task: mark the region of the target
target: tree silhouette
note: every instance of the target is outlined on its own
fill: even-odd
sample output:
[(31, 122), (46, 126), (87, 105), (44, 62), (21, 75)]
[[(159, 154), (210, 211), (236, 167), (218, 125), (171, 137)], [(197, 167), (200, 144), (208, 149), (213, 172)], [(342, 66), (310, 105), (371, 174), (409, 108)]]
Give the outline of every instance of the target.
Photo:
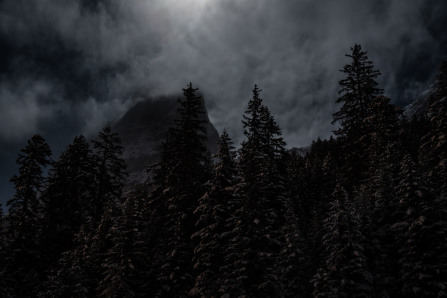
[(119, 199), (121, 198), (124, 185), (124, 181), (127, 176), (125, 162), (122, 157), (123, 148), (120, 144), (121, 142), (117, 134), (111, 131), (111, 127), (107, 126), (98, 134), (98, 140), (93, 140), (93, 143), (95, 151), (93, 158), (95, 163), (96, 179), (97, 186), (95, 199), (96, 205), (92, 207), (94, 221), (98, 222), (102, 216), (103, 210), (109, 201)]
[(198, 219), (196, 223), (197, 232), (192, 235), (192, 240), (195, 241), (193, 262), (196, 275), (194, 287), (189, 294), (193, 296), (208, 297), (215, 296), (220, 291), (222, 293), (231, 293), (231, 290), (226, 287), (232, 284), (230, 277), (231, 271), (228, 260), (231, 260), (232, 248), (232, 240), (234, 237), (234, 214), (238, 207), (238, 201), (234, 194), (237, 175), (234, 146), (227, 132), (224, 131), (219, 139), (218, 143), (219, 147), (217, 155), (218, 161), (215, 165), (214, 177), (208, 183), (209, 190), (199, 199), (199, 204), (194, 213)]
[(202, 98), (196, 94), (197, 90), (190, 83), (187, 88), (183, 89), (184, 99), (178, 99), (178, 117), (175, 121), (174, 126), (170, 129), (163, 145), (162, 158), (155, 171), (154, 183), (153, 185), (156, 189), (149, 208), (156, 209), (155, 224), (165, 230), (165, 246), (164, 251), (167, 257), (160, 263), (159, 288), (163, 295), (179, 296), (186, 295), (193, 286), (192, 266), (193, 251), (191, 243), (191, 237), (195, 229), (194, 224), (196, 220), (193, 213), (198, 205), (198, 200), (205, 192), (204, 186), (210, 177), (210, 155), (206, 147), (206, 136), (205, 121), (200, 119), (199, 115), (205, 112)]
[(374, 69), (373, 63), (367, 57), (367, 52), (363, 51), (360, 45), (356, 44), (351, 49), (352, 53), (345, 55), (351, 59), (351, 63), (344, 66), (342, 72), (346, 74), (345, 78), (339, 82), (341, 88), (339, 91), (340, 97), (335, 101), (342, 104), (341, 109), (333, 114), (333, 124), (339, 123), (339, 128), (333, 132), (339, 137), (343, 139), (343, 155), (345, 159), (344, 166), (345, 177), (346, 179), (345, 184), (350, 191), (351, 186), (357, 186), (364, 177), (364, 173), (368, 169), (366, 151), (369, 146), (369, 144), (363, 136), (367, 135), (368, 129), (365, 121), (370, 103), (375, 97), (382, 94), (382, 90), (377, 88), (376, 78), (380, 75), (380, 71)]
[(283, 238), (282, 229), (284, 225), (284, 219), (280, 214), (285, 214), (285, 207), (288, 194), (285, 188), (284, 143), (281, 130), (271, 115), (269, 109), (262, 104), (262, 100), (259, 96), (260, 89), (255, 85), (253, 92), (253, 96), (243, 117), (244, 133), (247, 138), (242, 144), (239, 163), (241, 180), (239, 187), (242, 205), (238, 213), (240, 220), (237, 230), (239, 235), (239, 260), (235, 261), (238, 273), (237, 282), (241, 295), (263, 295), (272, 296), (279, 295), (281, 291), (281, 286), (278, 279), (280, 272), (278, 265)]
[(50, 157), (51, 151), (44, 138), (39, 135), (34, 135), (28, 142), (26, 147), (20, 151), (17, 161), (19, 167), (19, 174), (13, 176), (10, 181), (13, 182), (16, 191), (14, 197), (6, 203), (9, 207), (8, 214), (4, 217), (8, 224), (6, 231), (7, 238), (6, 247), (6, 258), (4, 266), (5, 274), (5, 279), (9, 280), (8, 286), (14, 296), (35, 295), (40, 285), (43, 264), (41, 262), (41, 253), (39, 249), (41, 242), (40, 235), (41, 221), (40, 216), (42, 209), (41, 193), (44, 186), (45, 180), (43, 176), (43, 168), (51, 163)]
[(326, 254), (325, 265), (319, 269), (314, 277), (313, 281), (315, 289), (313, 293), (314, 297), (370, 297), (372, 292), (372, 277), (367, 267), (367, 261), (365, 256), (363, 247), (364, 239), (358, 227), (358, 215), (349, 200), (348, 195), (344, 188), (338, 184), (335, 189), (332, 198), (331, 207), (327, 218), (324, 224), (324, 229), (326, 233), (323, 238), (323, 243), (326, 248)]

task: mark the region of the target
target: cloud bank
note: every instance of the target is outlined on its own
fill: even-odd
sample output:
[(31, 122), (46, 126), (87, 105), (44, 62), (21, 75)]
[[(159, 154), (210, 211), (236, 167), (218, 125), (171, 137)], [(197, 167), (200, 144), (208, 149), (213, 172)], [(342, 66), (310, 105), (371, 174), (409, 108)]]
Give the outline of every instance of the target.
[(381, 86), (396, 103), (405, 104), (427, 85), (440, 61), (445, 58), (446, 38), (442, 32), (446, 26), (446, 4), (442, 1), (333, 1), (201, 0), (101, 1), (43, 0), (37, 1), (11, 0), (1, 2), (0, 34), (4, 42), (4, 57), (2, 62), (0, 88), (0, 116), (3, 123), (8, 123), (13, 129), (1, 128), (0, 138), (11, 141), (28, 137), (31, 132), (46, 128), (45, 124), (57, 119), (61, 122), (60, 129), (70, 134), (95, 132), (108, 121), (120, 116), (140, 95), (156, 95), (178, 93), (190, 81), (199, 86), (205, 95), (211, 119), (220, 130), (226, 127), (237, 141), (241, 138), (240, 118), (255, 82), (263, 89), (262, 96), (284, 130), (285, 137), (291, 146), (304, 146), (317, 137), (327, 137), (331, 131), (331, 115), (336, 109), (337, 85), (342, 76), (339, 70), (349, 61), (343, 56), (355, 42), (362, 44), (377, 67), (382, 71)]
[(39, 132), (48, 140), (56, 155), (78, 134), (94, 135), (103, 125), (121, 116), (128, 107), (143, 97), (179, 93), (190, 81), (201, 89), (205, 97), (211, 120), (220, 132), (225, 127), (237, 144), (242, 140), (242, 126), (240, 121), (255, 82), (263, 91), (261, 95), (281, 126), (289, 146), (305, 146), (318, 137), (327, 138), (332, 131), (331, 115), (338, 108), (335, 104), (339, 81), (344, 76), (338, 71), (349, 61), (344, 55), (354, 43), (360, 43), (383, 74), (380, 79), (381, 88), (399, 105), (407, 104), (433, 80), (438, 66), (447, 54), (447, 2), (418, 0), (405, 1), (305, 0), (296, 1), (282, 0), (115, 0), (0, 0), (0, 157), (3, 166), (1, 188), (8, 197), (12, 189), (5, 177), (11, 177), (17, 152), (35, 132)]
[(156, 95), (178, 93), (190, 81), (199, 86), (205, 95), (211, 118), (219, 130), (226, 127), (237, 141), (241, 138), (240, 118), (255, 82), (263, 89), (262, 96), (284, 130), (285, 137), (291, 146), (304, 146), (317, 137), (327, 137), (331, 130), (331, 114), (336, 110), (337, 82), (343, 77), (339, 70), (349, 61), (343, 56), (355, 42), (362, 44), (377, 67), (382, 71), (381, 86), (397, 104), (405, 104), (427, 85), (441, 60), (445, 58), (446, 38), (442, 32), (446, 26), (446, 4), (442, 1), (334, 1), (201, 0), (102, 1), (44, 0), (37, 1), (13, 0), (1, 2), (0, 34), (4, 43), (0, 87), (0, 120), (15, 128), (9, 129), (2, 125), (0, 136), (3, 140), (14, 141), (47, 127), (52, 120), (62, 121), (59, 128), (69, 134), (93, 133), (108, 121), (118, 116), (141, 95)]

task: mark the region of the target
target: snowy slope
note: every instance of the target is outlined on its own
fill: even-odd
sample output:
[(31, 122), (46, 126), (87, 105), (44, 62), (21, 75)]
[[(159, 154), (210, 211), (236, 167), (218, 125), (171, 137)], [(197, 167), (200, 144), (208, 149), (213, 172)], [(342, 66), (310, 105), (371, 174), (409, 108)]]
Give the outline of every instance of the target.
[[(138, 103), (127, 111), (123, 117), (114, 125), (114, 129), (120, 136), (124, 150), (123, 155), (127, 164), (129, 176), (127, 184), (131, 185), (144, 182), (148, 177), (146, 170), (147, 166), (156, 162), (159, 160), (161, 146), (167, 131), (172, 125), (176, 116), (177, 102), (177, 97), (157, 97), (159, 98), (147, 99)], [(213, 154), (217, 151), (218, 132), (210, 122), (207, 113), (202, 116), (207, 121), (208, 147)]]
[(293, 148), (289, 149), (289, 152), (297, 154), (303, 157), (305, 157), (310, 150), (311, 146), (309, 145), (310, 146), (300, 147), (291, 147)]
[(403, 113), (407, 119), (411, 119), (418, 116), (429, 113), (429, 103), (432, 96), (434, 95), (435, 91), (435, 84), (433, 84), (418, 96), (413, 102), (408, 105), (404, 107), (404, 111)]

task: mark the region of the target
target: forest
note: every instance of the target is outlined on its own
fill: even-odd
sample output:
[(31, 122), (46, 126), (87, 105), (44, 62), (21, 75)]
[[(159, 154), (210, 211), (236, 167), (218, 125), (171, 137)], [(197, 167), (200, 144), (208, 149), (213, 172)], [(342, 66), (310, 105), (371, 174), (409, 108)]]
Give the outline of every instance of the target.
[(338, 111), (333, 114), (334, 136), (326, 140), (316, 139), (304, 155), (288, 149), (281, 130), (270, 110), (263, 102), (260, 88), (256, 85), (242, 117), (244, 141), (236, 146), (226, 131), (221, 132), (216, 156), (212, 156), (205, 145), (206, 133), (200, 113), (204, 113), (203, 100), (191, 83), (178, 100), (177, 118), (167, 133), (158, 163), (147, 166), (150, 180), (129, 189), (126, 185), (126, 168), (119, 137), (110, 127), (106, 127), (91, 142), (80, 134), (54, 162), (50, 147), (41, 135), (33, 135), (17, 157), (18, 172), (9, 180), (15, 185), (15, 194), (7, 203), (8, 211), (0, 217), (0, 297), (346, 297), (447, 297), (447, 61), (440, 66), (433, 96), (429, 98), (430, 109), (427, 114), (407, 119), (378, 86), (377, 78), (381, 75), (360, 45), (355, 44), (347, 56), (351, 62), (341, 68), (344, 78), (339, 82)]

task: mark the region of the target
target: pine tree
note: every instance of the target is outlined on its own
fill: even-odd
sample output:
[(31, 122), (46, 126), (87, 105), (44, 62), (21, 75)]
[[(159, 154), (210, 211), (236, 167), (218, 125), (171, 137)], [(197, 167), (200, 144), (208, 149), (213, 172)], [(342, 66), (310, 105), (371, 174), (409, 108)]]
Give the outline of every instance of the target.
[(381, 74), (380, 71), (374, 69), (373, 63), (366, 57), (367, 52), (363, 51), (360, 45), (356, 44), (351, 49), (352, 53), (344, 55), (352, 59), (351, 63), (344, 66), (342, 72), (346, 74), (346, 77), (338, 83), (342, 87), (338, 93), (342, 95), (335, 102), (344, 104), (340, 110), (333, 114), (333, 123), (340, 122), (340, 128), (334, 134), (344, 137), (354, 137), (361, 134), (362, 124), (367, 115), (368, 106), (371, 100), (378, 95), (381, 95), (383, 91), (377, 88), (378, 84), (375, 79)]
[[(206, 136), (205, 121), (200, 119), (200, 114), (204, 113), (204, 106), (202, 98), (196, 94), (197, 90), (190, 83), (187, 89), (183, 89), (184, 99), (178, 99), (178, 117), (175, 121), (174, 125), (169, 131), (163, 146), (162, 159), (155, 170), (153, 186), (155, 189), (150, 199), (149, 208), (155, 211), (153, 220), (155, 225), (166, 232), (160, 238), (160, 242), (166, 248), (162, 248), (166, 255), (160, 266), (157, 279), (158, 289), (154, 289), (159, 295), (182, 296), (187, 295), (193, 286), (192, 266), (193, 251), (190, 237), (195, 232), (194, 224), (196, 220), (193, 213), (197, 206), (199, 198), (205, 193), (204, 185), (210, 176), (210, 156), (206, 146)], [(161, 248), (159, 244), (155, 247)]]
[[(100, 221), (95, 230), (92, 230), (89, 236), (85, 240), (84, 247), (89, 247), (83, 253), (85, 257), (85, 260), (83, 268), (85, 279), (85, 284), (89, 293), (94, 293), (98, 296), (102, 292), (98, 288), (101, 281), (104, 277), (102, 275), (104, 271), (103, 266), (105, 262), (107, 252), (114, 246), (110, 232), (117, 225), (117, 221), (121, 214), (121, 208), (120, 200), (109, 200), (106, 204)], [(90, 225), (93, 227), (97, 225), (92, 221)]]
[(242, 205), (238, 213), (240, 219), (236, 228), (239, 235), (239, 259), (234, 263), (237, 267), (237, 286), (240, 290), (239, 295), (249, 295), (256, 296), (263, 295), (272, 296), (279, 295), (281, 291), (281, 286), (278, 278), (280, 270), (278, 263), (281, 248), (283, 244), (282, 231), (284, 224), (284, 218), (280, 215), (285, 213), (285, 201), (288, 195), (285, 186), (284, 142), (281, 135), (281, 130), (272, 117), (268, 108), (263, 105), (259, 95), (260, 91), (255, 84), (253, 91), (253, 98), (249, 101), (248, 106), (243, 118), (244, 133), (248, 140), (243, 142), (240, 151), (240, 175), (242, 180), (239, 184), (239, 191), (242, 201)]
[(285, 242), (281, 251), (281, 262), (280, 260), (281, 273), (280, 277), (282, 285), (282, 291), (281, 296), (286, 297), (307, 297), (308, 293), (308, 287), (307, 270), (309, 266), (305, 248), (305, 240), (300, 230), (300, 222), (293, 205), (293, 203), (290, 199), (287, 203), (286, 214), (286, 221), (283, 232), (285, 238)]
[(89, 258), (92, 254), (90, 250), (91, 238), (92, 233), (91, 228), (92, 223), (90, 219), (89, 224), (81, 226), (78, 232), (73, 237), (73, 248), (62, 253), (57, 267), (49, 272), (48, 280), (44, 283), (44, 289), (40, 292), (39, 297), (77, 297), (81, 298), (94, 296), (94, 292), (89, 285), (92, 281), (88, 274), (87, 269), (91, 263)]
[(362, 221), (360, 225), (361, 231), (366, 238), (365, 252), (369, 261), (370, 270), (374, 277), (374, 290), (377, 296), (392, 297), (396, 295), (397, 261), (395, 232), (391, 227), (398, 219), (396, 212), (398, 201), (394, 189), (398, 175), (398, 166), (402, 153), (402, 147), (399, 142), (399, 119), (396, 107), (390, 103), (390, 99), (384, 96), (379, 96), (372, 99), (368, 105), (367, 116), (364, 120), (365, 133), (362, 142), (369, 145), (363, 156), (368, 158), (368, 170), (363, 176), (368, 178), (356, 190), (356, 208), (360, 211)]
[(47, 248), (46, 253), (46, 261), (50, 267), (56, 265), (62, 252), (67, 251), (73, 248), (73, 238), (75, 234), (79, 232), (80, 227), (91, 218), (89, 215), (95, 195), (94, 180), (95, 174), (91, 152), (89, 145), (85, 137), (81, 135), (74, 138), (73, 143), (69, 145), (59, 158), (50, 171), (49, 176), (49, 185), (43, 196), (46, 205), (44, 223), (45, 228), (43, 237)]
[(399, 251), (401, 257), (399, 261), (401, 265), (400, 282), (402, 293), (407, 297), (442, 297), (447, 295), (447, 245), (447, 221), (447, 207), (444, 199), (436, 194), (430, 186), (431, 182), (425, 181), (421, 176), (421, 172), (408, 155), (404, 159), (401, 173), (402, 179), (398, 188), (401, 199), (400, 203), (402, 212), (405, 216), (402, 222), (395, 224), (402, 229), (401, 249)]
[(423, 137), (420, 152), (420, 159), (423, 163), (428, 174), (431, 180), (437, 184), (436, 187), (443, 196), (446, 196), (447, 192), (447, 108), (447, 60), (441, 66), (436, 85), (436, 92), (434, 97), (432, 98), (430, 108), (430, 114), (431, 130)]
[(305, 159), (295, 151), (292, 150), (289, 155), (287, 163), (287, 186), (290, 192), (290, 196), (292, 199), (293, 204), (293, 208), (299, 217), (304, 217), (304, 204), (303, 200), (305, 196), (302, 195), (306, 188), (305, 183), (304, 173), (305, 169)]
[(313, 290), (309, 281), (320, 266), (320, 261), (323, 257), (322, 232), (324, 216), (328, 208), (326, 200), (328, 189), (334, 189), (337, 167), (328, 146), (328, 141), (317, 140), (305, 158), (292, 155), (292, 161), (289, 165), (288, 178), (288, 187), (291, 191), (290, 200), (287, 201), (286, 222), (284, 233), (286, 242), (282, 252), (282, 267), (287, 277), (283, 279), (288, 285), (287, 297), (309, 297)]
[(112, 237), (110, 237), (110, 230), (117, 226), (117, 219), (121, 214), (121, 209), (116, 206), (121, 206), (118, 200), (111, 200), (107, 203), (99, 224), (96, 224), (90, 216), (85, 217), (78, 233), (74, 235), (72, 249), (63, 253), (57, 268), (52, 274), (48, 286), (51, 291), (51, 296), (65, 296), (71, 292), (76, 293), (82, 297), (83, 295), (88, 297), (97, 296), (102, 292), (97, 288), (102, 278), (103, 269), (102, 267), (105, 262), (107, 251), (113, 247)]
[(40, 198), (40, 193), (44, 184), (44, 180), (42, 168), (45, 167), (51, 163), (50, 159), (51, 151), (45, 140), (39, 135), (35, 135), (28, 141), (28, 145), (22, 150), (17, 160), (19, 167), (19, 175), (14, 175), (11, 180), (15, 187), (16, 191), (14, 198), (10, 199), (7, 203), (9, 210), (6, 217), (9, 223), (8, 236), (10, 240), (22, 242), (33, 238), (37, 235), (36, 230), (38, 219), (38, 213), (41, 211), (42, 205)]
[(122, 192), (124, 185), (124, 181), (127, 175), (125, 162), (122, 158), (123, 147), (120, 144), (121, 142), (117, 134), (111, 131), (111, 127), (107, 126), (98, 134), (98, 140), (93, 141), (95, 151), (94, 158), (96, 169), (96, 178), (97, 184), (96, 197), (96, 206), (92, 206), (93, 218), (98, 222), (102, 216), (103, 210), (109, 200), (121, 199)]
[(399, 198), (399, 204), (397, 210), (400, 214), (393, 226), (393, 229), (399, 232), (399, 236), (396, 240), (399, 247), (399, 258), (400, 272), (399, 289), (401, 293), (412, 293), (413, 281), (407, 281), (411, 275), (409, 274), (413, 269), (411, 263), (407, 263), (407, 252), (406, 245), (407, 240), (405, 235), (410, 226), (417, 218), (417, 214), (418, 206), (420, 202), (426, 194), (426, 191), (421, 184), (420, 173), (410, 155), (405, 155), (401, 164), (400, 179), (399, 183), (396, 188), (396, 191)]
[[(55, 293), (62, 291), (76, 291), (84, 295), (95, 293), (101, 270), (100, 266), (103, 260), (103, 256), (108, 248), (104, 243), (105, 229), (111, 225), (113, 214), (105, 215), (106, 220), (102, 218), (104, 207), (110, 200), (114, 202), (120, 199), (122, 191), (125, 165), (120, 156), (122, 150), (117, 135), (111, 132), (110, 128), (105, 128), (99, 134), (98, 140), (93, 142), (96, 152), (93, 154), (87, 141), (83, 135), (75, 137), (72, 144), (68, 146), (50, 172), (49, 186), (43, 197), (46, 201), (45, 220), (45, 230), (44, 237), (46, 249), (46, 261), (48, 265), (51, 278), (48, 282), (48, 287)], [(72, 278), (78, 278), (77, 283), (72, 283)]]
[(13, 182), (16, 190), (14, 197), (6, 203), (9, 207), (8, 214), (4, 217), (8, 224), (6, 231), (7, 240), (6, 247), (6, 254), (5, 273), (13, 296), (35, 295), (40, 283), (42, 271), (41, 255), (39, 249), (40, 244), (41, 226), (40, 214), (42, 210), (42, 204), (40, 196), (46, 180), (43, 176), (43, 168), (51, 163), (50, 157), (51, 151), (44, 138), (39, 135), (34, 135), (28, 142), (27, 146), (21, 150), (17, 159), (17, 163), (19, 166), (19, 174), (13, 176), (10, 181)]
[(228, 266), (227, 260), (232, 253), (232, 244), (231, 242), (234, 237), (234, 213), (238, 207), (235, 203), (234, 188), (237, 177), (234, 146), (225, 129), (218, 142), (219, 147), (217, 155), (218, 161), (215, 167), (214, 175), (212, 180), (208, 182), (209, 190), (199, 200), (199, 205), (194, 212), (198, 219), (196, 223), (197, 232), (192, 235), (192, 239), (195, 243), (193, 263), (196, 275), (194, 288), (188, 293), (192, 296), (209, 297), (218, 295), (219, 289), (221, 293), (232, 293), (231, 286), (233, 282), (229, 280), (231, 275), (231, 266)]
[(399, 137), (399, 143), (402, 144), (402, 148), (405, 148), (405, 152), (410, 153), (413, 159), (417, 161), (419, 157), (419, 150), (421, 146), (422, 140), (423, 137), (428, 134), (431, 126), (429, 118), (426, 114), (416, 116), (410, 119), (406, 119), (405, 115), (401, 115)]
[(365, 121), (368, 115), (368, 108), (372, 100), (377, 96), (382, 94), (382, 90), (377, 88), (376, 78), (380, 75), (380, 71), (374, 69), (373, 63), (367, 57), (367, 52), (363, 51), (360, 45), (356, 44), (351, 49), (352, 53), (345, 55), (353, 60), (351, 63), (344, 66), (342, 72), (346, 74), (346, 78), (338, 82), (341, 88), (339, 92), (341, 95), (335, 102), (343, 104), (339, 111), (333, 114), (333, 124), (338, 122), (340, 126), (334, 133), (343, 139), (343, 153), (345, 160), (344, 164), (345, 182), (345, 186), (358, 186), (359, 182), (365, 178), (363, 174), (368, 170), (366, 151), (370, 145), (364, 137), (367, 133), (367, 127)]
[(369, 138), (368, 143), (371, 144), (371, 149), (369, 153), (371, 159), (376, 159), (380, 158), (380, 154), (385, 151), (387, 146), (393, 142), (397, 142), (399, 135), (399, 120), (397, 111), (397, 107), (390, 103), (390, 98), (383, 96), (379, 96), (374, 98), (373, 98), (369, 104), (367, 112), (367, 116), (364, 121), (364, 125), (366, 126), (367, 137)]
[(41, 292), (41, 297), (63, 297), (67, 296), (84, 297), (89, 297), (98, 296), (101, 292), (97, 289), (102, 277), (103, 270), (102, 266), (105, 262), (107, 251), (112, 248), (113, 244), (109, 232), (112, 228), (117, 226), (116, 221), (120, 214), (120, 210), (115, 206), (119, 203), (116, 200), (108, 202), (100, 222), (97, 226), (91, 217), (85, 216), (78, 232), (73, 236), (71, 249), (62, 253), (56, 268), (50, 271), (49, 278), (45, 285), (47, 292)]
[(111, 246), (104, 255), (104, 260), (102, 264), (102, 279), (99, 283), (98, 290), (98, 295), (106, 297), (126, 297), (145, 296), (146, 283), (148, 282), (146, 274), (148, 257), (147, 259), (147, 221), (145, 220), (144, 193), (130, 193), (123, 206), (123, 210), (119, 215), (114, 225), (109, 229), (107, 237), (110, 239)]
[[(329, 200), (336, 185), (339, 172), (339, 168), (337, 158), (340, 154), (338, 153), (339, 141), (332, 138), (325, 140), (318, 139), (312, 143), (311, 147), (304, 160), (303, 183), (305, 187), (300, 193), (303, 210), (300, 227), (308, 248), (308, 259), (310, 263), (306, 273), (308, 281), (323, 264), (325, 259), (325, 247), (322, 243), (322, 239), (324, 235), (323, 228), (326, 215), (329, 209)], [(312, 290), (308, 289), (307, 293), (310, 295)]]
[[(436, 92), (431, 100), (430, 113), (431, 130), (423, 137), (419, 155), (419, 160), (423, 168), (422, 174), (423, 180), (419, 184), (427, 189), (419, 189), (416, 193), (419, 198), (415, 205), (414, 212), (411, 217), (407, 218), (408, 228), (405, 232), (405, 242), (402, 249), (403, 292), (409, 296), (445, 296), (447, 284), (447, 255), (446, 240), (447, 230), (446, 213), (447, 207), (446, 190), (447, 172), (446, 168), (447, 160), (447, 144), (446, 140), (447, 120), (447, 63), (443, 62), (436, 85)], [(418, 170), (412, 175), (418, 177), (422, 171)]]
[(367, 267), (367, 262), (363, 249), (364, 238), (359, 229), (358, 224), (358, 214), (350, 202), (346, 190), (338, 184), (334, 191), (328, 216), (324, 223), (324, 228), (325, 234), (323, 238), (323, 244), (326, 248), (326, 258), (324, 266), (318, 269), (312, 281), (315, 289), (313, 293), (314, 297), (370, 297), (372, 293), (372, 277)]
[[(370, 270), (374, 277), (374, 290), (377, 296), (386, 297), (393, 297), (397, 295), (396, 280), (398, 275), (397, 268), (397, 253), (398, 247), (396, 243), (399, 231), (397, 231), (393, 225), (399, 219), (399, 215), (397, 211), (398, 203), (398, 198), (394, 190), (396, 182), (393, 178), (398, 176), (395, 169), (400, 158), (391, 154), (391, 145), (385, 148), (383, 156), (379, 156), (377, 161), (374, 164), (375, 168), (372, 172), (370, 180), (367, 186), (371, 195), (369, 204), (370, 212), (363, 216), (368, 217), (372, 230), (365, 229), (364, 233), (368, 240), (367, 245), (367, 249), (371, 251), (368, 256), (370, 260)], [(367, 205), (368, 202), (361, 202)]]

